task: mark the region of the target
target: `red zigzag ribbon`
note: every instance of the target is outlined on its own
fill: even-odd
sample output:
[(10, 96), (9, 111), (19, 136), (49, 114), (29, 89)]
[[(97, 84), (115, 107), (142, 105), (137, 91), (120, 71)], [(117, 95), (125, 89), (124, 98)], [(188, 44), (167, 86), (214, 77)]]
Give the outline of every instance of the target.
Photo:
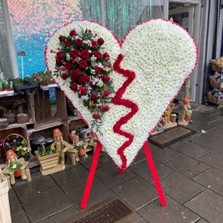
[(124, 150), (129, 146), (130, 146), (133, 141), (134, 136), (130, 133), (126, 132), (121, 129), (121, 126), (127, 123), (138, 111), (138, 105), (133, 102), (132, 101), (127, 99), (123, 99), (122, 96), (125, 92), (127, 88), (132, 82), (135, 78), (135, 72), (134, 72), (130, 70), (125, 70), (120, 67), (121, 61), (123, 60), (124, 56), (121, 54), (119, 54), (113, 66), (115, 71), (118, 73), (123, 75), (123, 76), (127, 77), (127, 79), (123, 84), (117, 91), (111, 102), (117, 105), (121, 105), (131, 109), (129, 113), (122, 117), (117, 121), (113, 127), (114, 132), (119, 134), (129, 139), (121, 145), (117, 151), (117, 152), (120, 157), (122, 161), (122, 164), (120, 168), (119, 166), (119, 173), (123, 172), (127, 165), (127, 160), (125, 155), (124, 154)]

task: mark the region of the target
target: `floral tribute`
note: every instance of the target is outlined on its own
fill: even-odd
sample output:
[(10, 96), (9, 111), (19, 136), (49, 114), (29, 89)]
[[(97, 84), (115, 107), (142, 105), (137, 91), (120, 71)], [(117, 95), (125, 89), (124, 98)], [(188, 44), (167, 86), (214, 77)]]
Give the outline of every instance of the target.
[[(144, 22), (131, 30), (120, 43), (116, 37), (106, 28), (96, 23), (87, 21), (76, 21), (61, 28), (54, 33), (47, 45), (45, 53), (46, 61), (49, 70), (58, 72), (58, 64), (62, 70), (61, 60), (57, 61), (55, 55), (52, 51), (58, 53), (61, 48), (61, 43), (60, 36), (69, 37), (72, 30), (83, 38), (84, 33), (89, 34), (87, 30), (91, 30), (92, 37), (101, 38), (105, 41), (99, 51), (102, 55), (105, 53), (109, 54), (110, 59), (108, 63), (112, 68), (109, 72), (109, 76), (113, 84), (114, 93), (110, 102), (108, 102), (109, 110), (103, 114), (103, 118), (100, 127), (100, 132), (95, 127), (93, 129), (102, 145), (120, 169), (126, 169), (131, 163), (147, 139), (149, 134), (156, 125), (166, 109), (177, 94), (181, 87), (191, 74), (196, 65), (197, 59), (197, 48), (196, 44), (189, 34), (182, 28), (173, 22), (159, 19)], [(71, 81), (71, 75), (66, 68), (66, 72), (61, 72), (55, 79), (58, 84), (89, 125), (93, 122), (92, 111), (88, 107), (83, 105), (82, 95), (78, 89), (79, 86), (86, 87), (78, 82)], [(76, 84), (77, 88), (71, 89), (72, 84)], [(92, 86), (92, 94), (95, 88), (90, 84), (86, 86)], [(91, 73), (90, 78), (96, 78)], [(104, 91), (103, 87), (98, 89)], [(92, 64), (92, 61), (87, 64)]]
[(113, 92), (112, 81), (109, 75), (112, 70), (109, 53), (107, 52), (103, 52), (104, 39), (95, 34), (94, 35), (90, 29), (81, 29), (79, 33), (76, 29), (72, 29), (68, 35), (59, 35), (59, 41), (60, 45), (55, 57), (56, 65), (54, 75), (59, 76), (64, 80), (68, 81), (70, 89), (82, 99), (85, 107), (87, 107), (92, 114), (93, 119), (92, 126), (96, 125), (98, 131), (102, 121), (103, 114), (109, 110), (109, 104), (111, 100), (111, 93)]

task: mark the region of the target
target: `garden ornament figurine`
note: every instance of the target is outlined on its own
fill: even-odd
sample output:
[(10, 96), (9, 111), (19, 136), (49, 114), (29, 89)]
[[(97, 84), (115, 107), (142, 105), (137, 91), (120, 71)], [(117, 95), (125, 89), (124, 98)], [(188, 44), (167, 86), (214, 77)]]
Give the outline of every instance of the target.
[(65, 164), (65, 160), (64, 156), (65, 152), (72, 148), (72, 145), (71, 145), (67, 142), (63, 140), (63, 135), (59, 128), (53, 130), (53, 132), (54, 144), (53, 142), (52, 146), (55, 146), (57, 151), (60, 153), (60, 164), (64, 165)]

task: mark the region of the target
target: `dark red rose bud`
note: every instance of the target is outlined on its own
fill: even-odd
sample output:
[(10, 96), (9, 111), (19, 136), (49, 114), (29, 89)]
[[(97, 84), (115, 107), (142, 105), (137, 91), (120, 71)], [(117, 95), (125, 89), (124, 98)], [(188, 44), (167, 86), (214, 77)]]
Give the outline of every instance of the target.
[(65, 39), (65, 37), (61, 35), (60, 37), (59, 35), (59, 39), (62, 43)]
[(75, 30), (71, 30), (69, 34), (71, 35), (69, 36), (76, 36), (76, 31)]
[(106, 60), (110, 58), (109, 54), (106, 52), (103, 54), (103, 58)]
[(92, 94), (91, 97), (92, 102), (93, 101), (97, 101), (97, 95), (96, 94)]
[(68, 78), (66, 77), (68, 77), (66, 73), (63, 73), (59, 76), (64, 80)]
[(94, 55), (97, 59), (101, 59), (102, 58), (102, 54), (100, 52), (96, 51), (95, 50)]
[(107, 89), (105, 90), (103, 95), (106, 97), (110, 95), (110, 93), (111, 93), (109, 89)]
[(71, 46), (71, 42), (69, 41), (65, 41), (67, 42), (64, 42), (65, 47), (70, 47)]
[(84, 60), (80, 60), (79, 62), (79, 66), (81, 69), (85, 69), (87, 66), (87, 62)]
[(103, 77), (101, 78), (103, 82), (104, 83), (108, 83), (110, 81), (110, 77), (107, 75), (103, 75), (105, 76), (101, 76)]
[(76, 41), (76, 45), (79, 46), (81, 46), (83, 42), (81, 39), (77, 39)]
[(103, 111), (107, 112), (110, 108), (108, 105), (104, 105), (103, 107)]
[(99, 45), (103, 45), (104, 44), (104, 40), (101, 38), (100, 37), (97, 41), (97, 42)]
[(91, 116), (95, 119), (100, 119), (101, 118), (100, 114), (95, 113)]
[(73, 83), (73, 84), (70, 85), (70, 89), (74, 91), (75, 93), (77, 90), (77, 85)]

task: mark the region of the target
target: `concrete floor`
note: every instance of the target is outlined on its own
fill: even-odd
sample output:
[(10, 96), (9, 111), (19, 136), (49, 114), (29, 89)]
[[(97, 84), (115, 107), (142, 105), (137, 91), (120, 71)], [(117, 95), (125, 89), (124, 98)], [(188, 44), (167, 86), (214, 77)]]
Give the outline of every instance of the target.
[(79, 206), (92, 157), (91, 153), (87, 159), (82, 158), (81, 162), (75, 167), (71, 166), (68, 159), (65, 170), (51, 175), (45, 176), (41, 175), (38, 168), (32, 169), (32, 181), (28, 182), (17, 179), (16, 183), (9, 192), (10, 203), (13, 223), (26, 223), (30, 222), (51, 223), (72, 223), (78, 215), (82, 214), (91, 210), (94, 206), (106, 201), (117, 197), (129, 206), (134, 212), (127, 218), (121, 222), (132, 223), (206, 223), (223, 223), (223, 125), (223, 117), (218, 110), (213, 107), (199, 106), (193, 109), (193, 122), (188, 126), (196, 131), (196, 134), (189, 137), (162, 149), (153, 145), (151, 147), (157, 168), (168, 203), (166, 207), (161, 207), (157, 195), (145, 158), (143, 151), (140, 151), (133, 164), (121, 175), (117, 175), (117, 169), (113, 162), (105, 153), (102, 153), (99, 162), (87, 209), (81, 210)]

